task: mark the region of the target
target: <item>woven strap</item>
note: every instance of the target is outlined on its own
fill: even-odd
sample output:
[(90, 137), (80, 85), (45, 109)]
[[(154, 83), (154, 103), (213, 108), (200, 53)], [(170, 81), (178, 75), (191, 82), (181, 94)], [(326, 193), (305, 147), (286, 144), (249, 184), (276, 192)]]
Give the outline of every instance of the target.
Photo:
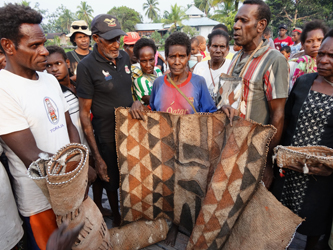
[(177, 90), (185, 99), (190, 105), (194, 111), (196, 114), (197, 112), (194, 106), (190, 100), (188, 98), (178, 87), (173, 81), (169, 75), (168, 73), (167, 75), (168, 79), (170, 82)]
[(71, 53), (72, 55), (78, 64), (80, 61), (81, 61), (77, 54), (76, 54), (74, 50), (72, 50)]

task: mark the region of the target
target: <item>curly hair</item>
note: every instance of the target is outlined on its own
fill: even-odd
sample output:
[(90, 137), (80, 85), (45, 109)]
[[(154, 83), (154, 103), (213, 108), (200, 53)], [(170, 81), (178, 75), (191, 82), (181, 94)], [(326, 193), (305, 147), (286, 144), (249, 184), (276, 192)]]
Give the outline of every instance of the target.
[(227, 32), (224, 31), (219, 29), (215, 29), (217, 30), (213, 30), (208, 36), (208, 45), (211, 46), (212, 41), (213, 37), (217, 36), (221, 36), (225, 37), (225, 38), (227, 42), (227, 47), (229, 47), (229, 44), (230, 38)]
[(135, 44), (133, 50), (133, 52), (136, 58), (139, 59), (139, 53), (142, 48), (147, 46), (152, 48), (154, 52), (154, 56), (156, 53), (157, 49), (155, 44), (153, 40), (145, 38), (140, 38)]
[(46, 48), (49, 52), (49, 56), (55, 53), (57, 53), (61, 55), (63, 58), (65, 62), (68, 59), (66, 54), (63, 48), (60, 47), (55, 45), (51, 45), (53, 46), (47, 46)]
[[(42, 21), (42, 16), (40, 13), (28, 6), (24, 6), (19, 4), (12, 4), (10, 3), (0, 8), (0, 37), (10, 39), (14, 44), (16, 49), (17, 49), (19, 42), (23, 36), (20, 31), (20, 26), (25, 23), (32, 24), (40, 24)], [(1, 45), (0, 46), (0, 50), (4, 51)]]
[(304, 44), (307, 38), (308, 33), (314, 30), (318, 30), (318, 29), (322, 30), (322, 31), (324, 35), (325, 36), (327, 32), (327, 28), (322, 21), (316, 20), (306, 23), (306, 24), (301, 34), (301, 35), (300, 39), (302, 44)]
[(187, 55), (190, 55), (191, 51), (191, 43), (189, 38), (185, 33), (181, 32), (174, 32), (166, 39), (165, 44), (165, 55), (167, 58), (169, 54), (169, 50), (170, 46), (177, 45), (183, 46), (186, 47), (186, 51)]
[(243, 5), (247, 4), (254, 5), (258, 5), (257, 16), (257, 20), (259, 21), (265, 19), (267, 20), (267, 26), (270, 22), (271, 18), (271, 12), (269, 7), (264, 1), (260, 0), (245, 0), (243, 3)]

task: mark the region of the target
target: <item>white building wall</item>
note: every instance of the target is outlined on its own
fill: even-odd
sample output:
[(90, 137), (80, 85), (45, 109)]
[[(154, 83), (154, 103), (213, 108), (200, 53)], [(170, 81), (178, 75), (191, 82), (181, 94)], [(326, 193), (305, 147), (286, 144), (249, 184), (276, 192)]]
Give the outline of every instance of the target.
[(199, 35), (203, 36), (207, 39), (208, 39), (208, 35), (211, 33), (214, 26), (200, 26), (199, 29)]

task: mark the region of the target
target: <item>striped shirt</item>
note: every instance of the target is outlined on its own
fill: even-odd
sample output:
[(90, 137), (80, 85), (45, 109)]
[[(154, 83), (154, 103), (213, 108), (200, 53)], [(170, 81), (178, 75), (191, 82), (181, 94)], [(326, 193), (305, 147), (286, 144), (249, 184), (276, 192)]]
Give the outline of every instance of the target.
[[(268, 124), (270, 115), (269, 112), (268, 102), (274, 99), (284, 98), (288, 98), (288, 87), (289, 71), (287, 62), (281, 53), (278, 51), (269, 47), (268, 39), (266, 40), (251, 60), (243, 74), (243, 84), (244, 88), (243, 95), (243, 101), (245, 101), (246, 109), (246, 114), (241, 114), (240, 116), (262, 124)], [(249, 56), (246, 57), (241, 60), (241, 55), (236, 62), (237, 54), (242, 53), (242, 50), (236, 53), (229, 67), (228, 72), (229, 74), (234, 65), (235, 65), (232, 75), (234, 76), (238, 76), (248, 60)]]
[(150, 96), (151, 94), (152, 87), (155, 79), (158, 77), (163, 75), (160, 69), (156, 67), (154, 69), (154, 75), (141, 74), (143, 75), (139, 77), (134, 79), (134, 93), (137, 99), (138, 100), (142, 102), (143, 104), (145, 103), (141, 100), (143, 96), (147, 95)]
[(68, 111), (72, 121), (73, 125), (77, 128), (82, 145), (83, 144), (87, 146), (88, 146), (88, 144), (85, 138), (80, 120), (79, 113), (79, 103), (78, 98), (70, 89), (65, 86), (60, 84), (64, 97), (69, 106), (69, 110)]

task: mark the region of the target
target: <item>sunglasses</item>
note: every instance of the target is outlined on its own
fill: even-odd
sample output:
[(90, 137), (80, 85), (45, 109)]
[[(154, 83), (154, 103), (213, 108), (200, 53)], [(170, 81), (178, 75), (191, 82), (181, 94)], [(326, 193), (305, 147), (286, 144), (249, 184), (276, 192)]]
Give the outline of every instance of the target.
[(72, 25), (71, 27), (76, 30), (76, 29), (80, 29), (80, 26), (82, 30), (84, 30), (88, 29), (88, 26), (82, 26), (76, 25)]

